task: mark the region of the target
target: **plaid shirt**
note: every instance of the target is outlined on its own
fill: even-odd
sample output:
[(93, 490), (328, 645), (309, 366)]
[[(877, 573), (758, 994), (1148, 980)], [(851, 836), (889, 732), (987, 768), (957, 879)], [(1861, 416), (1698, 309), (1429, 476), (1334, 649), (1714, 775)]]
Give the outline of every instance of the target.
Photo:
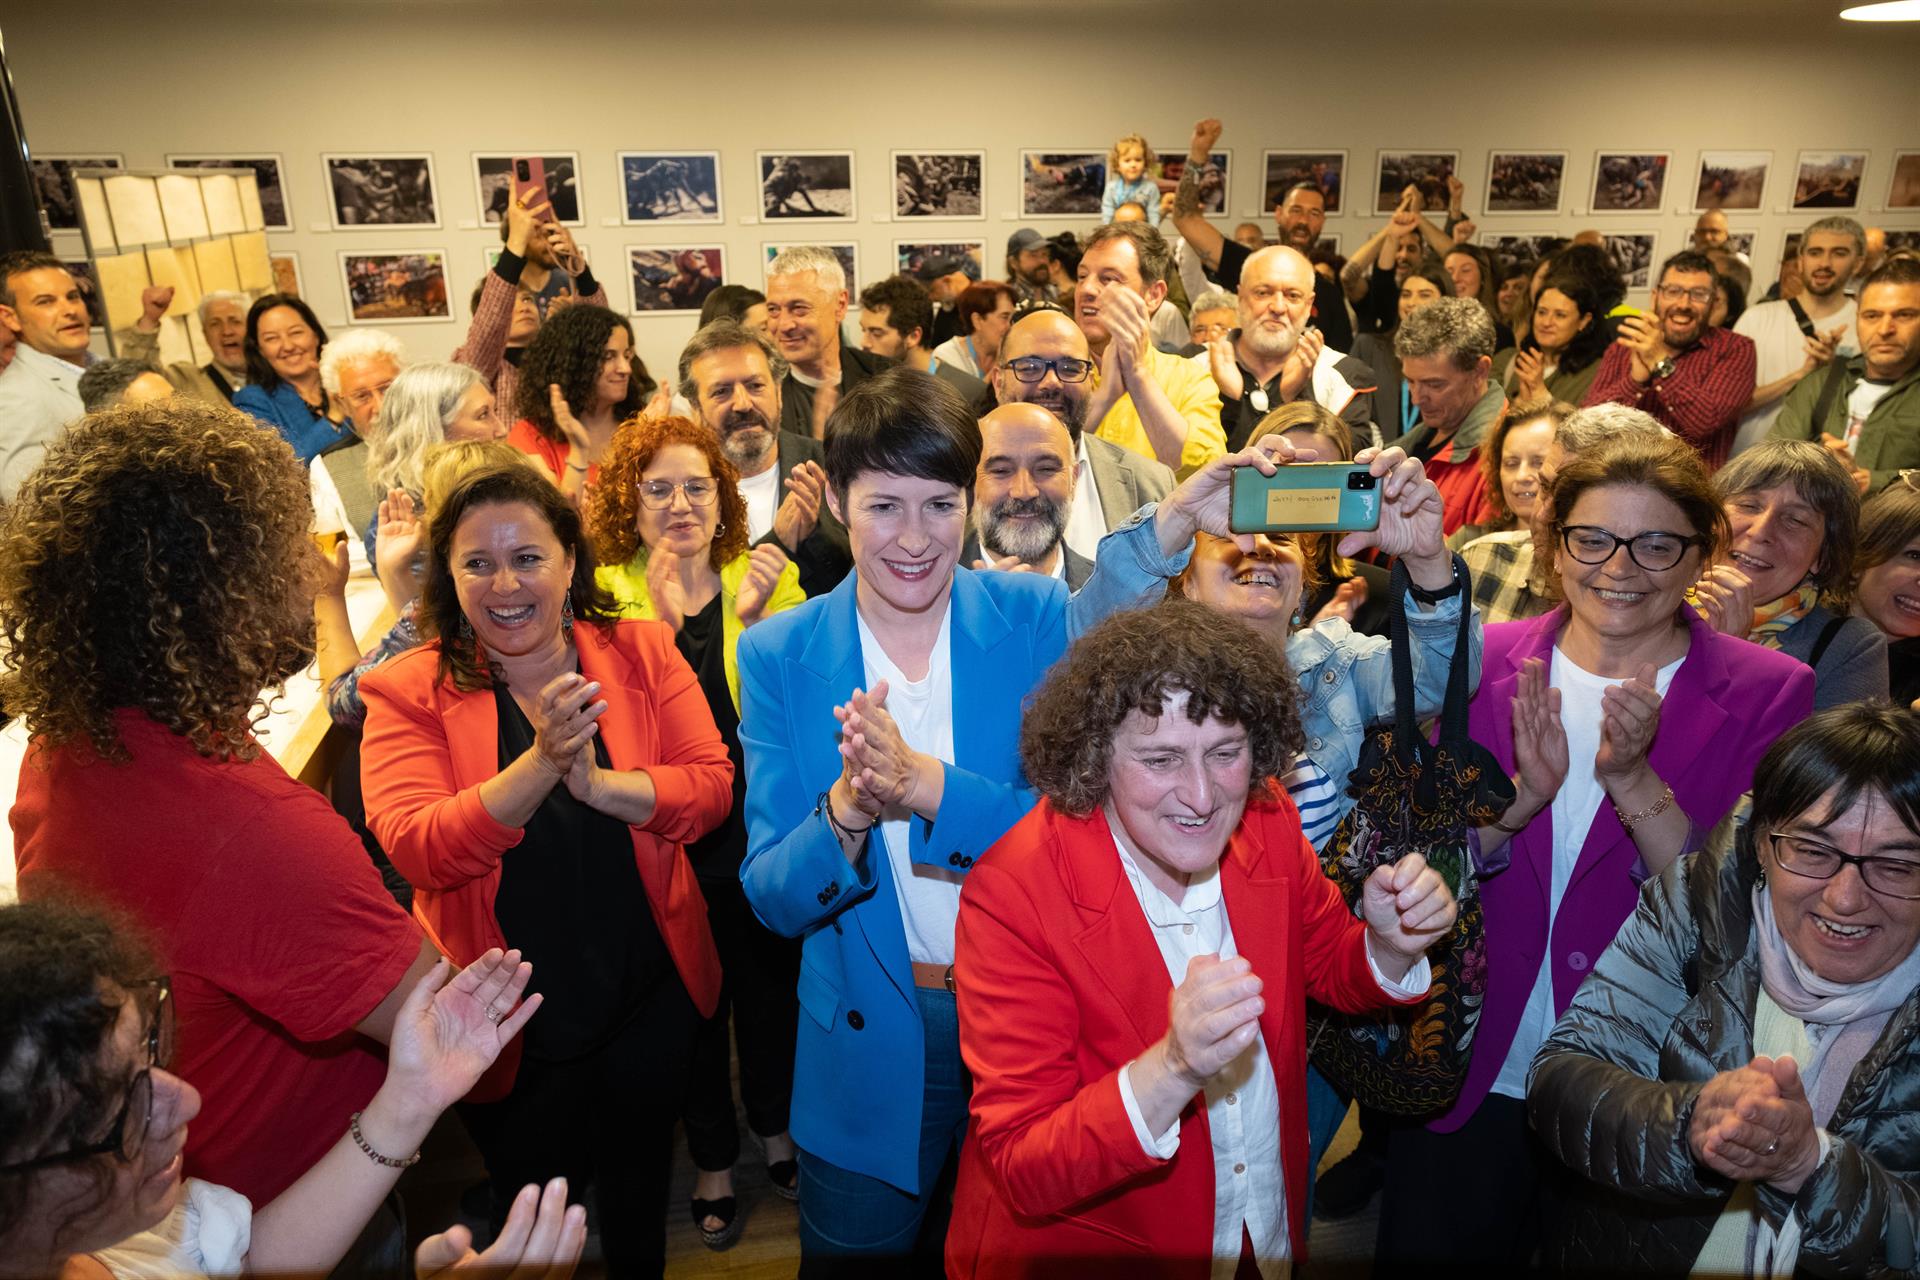
[[(466, 340), (451, 356), (453, 362), (465, 364), (479, 372), (493, 390), (498, 411), (509, 423), (518, 416), (514, 403), (518, 380), (518, 368), (504, 357), (518, 285), (518, 272), (511, 281), (501, 274), (499, 268), (509, 263), (510, 254), (504, 251), (495, 267), (485, 276), (479, 303), (473, 314)], [(590, 271), (582, 271), (581, 282), (594, 284), (593, 292), (582, 296), (580, 301), (605, 307), (608, 303), (604, 287), (594, 280)]]
[(1524, 529), (1487, 534), (1466, 544), (1459, 552), (1471, 573), (1473, 602), (1479, 607), (1483, 624), (1521, 620), (1547, 613), (1559, 604), (1545, 582), (1534, 578), (1534, 546), (1531, 532)]
[(1616, 343), (1607, 349), (1598, 372), (1582, 403), (1588, 406), (1611, 402), (1643, 410), (1692, 445), (1712, 470), (1725, 463), (1740, 416), (1756, 389), (1756, 353), (1753, 341), (1744, 335), (1709, 327), (1697, 344), (1673, 355), (1674, 373), (1641, 385), (1631, 378), (1632, 352)]

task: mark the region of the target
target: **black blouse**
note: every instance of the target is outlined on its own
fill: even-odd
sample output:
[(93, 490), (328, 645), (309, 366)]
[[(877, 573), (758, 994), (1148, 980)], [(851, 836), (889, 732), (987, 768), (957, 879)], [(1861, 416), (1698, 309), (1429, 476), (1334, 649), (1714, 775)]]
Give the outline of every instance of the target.
[(736, 881), (746, 848), (747, 834), (744, 821), (745, 783), (744, 755), (739, 739), (739, 720), (725, 671), (723, 595), (718, 594), (697, 614), (686, 618), (676, 638), (677, 647), (694, 672), (733, 764), (733, 802), (727, 817), (711, 832), (686, 846), (686, 853), (697, 877), (704, 880)]

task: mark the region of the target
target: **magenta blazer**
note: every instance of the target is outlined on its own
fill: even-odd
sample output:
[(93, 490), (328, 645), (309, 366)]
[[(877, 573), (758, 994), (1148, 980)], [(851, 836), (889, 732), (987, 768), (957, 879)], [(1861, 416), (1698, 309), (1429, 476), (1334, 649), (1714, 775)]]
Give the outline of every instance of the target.
[[(1543, 957), (1550, 957), (1555, 1013), (1564, 1013), (1579, 986), (1638, 903), (1640, 856), (1610, 804), (1602, 804), (1584, 843), (1549, 938), (1548, 919), (1554, 840), (1551, 805), (1541, 811), (1510, 844), (1511, 865), (1481, 883), (1487, 938), (1488, 985), (1465, 1083), (1456, 1104), (1429, 1127), (1448, 1133), (1466, 1124), (1490, 1089), (1511, 1046)], [(1808, 666), (1782, 653), (1712, 630), (1690, 609), (1680, 610), (1691, 631), (1691, 647), (1669, 686), (1649, 761), (1695, 826), (1705, 832), (1720, 821), (1749, 787), (1756, 763), (1778, 736), (1812, 712), (1815, 676)], [(1524, 660), (1551, 661), (1553, 644), (1568, 616), (1565, 606), (1537, 618), (1485, 627), (1482, 681), (1468, 711), (1471, 737), (1492, 750), (1509, 774), (1514, 770), (1511, 703)]]

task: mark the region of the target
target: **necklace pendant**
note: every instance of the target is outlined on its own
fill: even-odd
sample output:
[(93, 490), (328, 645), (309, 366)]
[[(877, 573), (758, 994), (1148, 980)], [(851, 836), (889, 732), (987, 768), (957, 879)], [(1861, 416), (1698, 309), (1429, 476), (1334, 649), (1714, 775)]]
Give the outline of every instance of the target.
[(1260, 387), (1255, 387), (1249, 395), (1249, 402), (1256, 412), (1264, 414), (1269, 410), (1269, 398), (1265, 389)]

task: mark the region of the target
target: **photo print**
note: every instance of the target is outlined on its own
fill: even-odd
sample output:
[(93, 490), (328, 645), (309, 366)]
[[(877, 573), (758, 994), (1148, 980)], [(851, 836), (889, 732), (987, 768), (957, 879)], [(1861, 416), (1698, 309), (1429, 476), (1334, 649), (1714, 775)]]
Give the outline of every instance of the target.
[(68, 260), (63, 264), (75, 281), (86, 303), (90, 328), (97, 330), (103, 329), (107, 323), (104, 302), (94, 270), (90, 260)]
[(1590, 210), (1595, 213), (1657, 211), (1662, 207), (1671, 153), (1603, 152), (1597, 153)]
[(1554, 232), (1501, 233), (1481, 231), (1476, 242), (1496, 258), (1509, 262), (1536, 262), (1565, 246), (1568, 241), (1565, 235)]
[(1624, 278), (1629, 289), (1645, 289), (1651, 287), (1657, 240), (1655, 233), (1609, 234), (1605, 236), (1605, 248)]
[(334, 229), (413, 227), (437, 227), (439, 223), (436, 186), (431, 155), (365, 155), (330, 154), (322, 156), (330, 189), (329, 211)]
[(56, 156), (35, 156), (29, 162), (29, 171), (36, 198), (52, 230), (80, 230), (81, 220), (78, 196), (72, 182), (72, 170), (94, 168), (124, 168), (123, 157), (116, 154), (64, 154)]
[(723, 218), (719, 169), (719, 153), (715, 151), (693, 152), (621, 152), (619, 158), (623, 189), (623, 220), (629, 224), (663, 221), (718, 223)]
[(1566, 152), (1492, 152), (1489, 157), (1485, 204), (1486, 213), (1559, 213), (1561, 206), (1567, 156)]
[(282, 175), (281, 158), (277, 155), (258, 155), (235, 157), (194, 154), (190, 155), (168, 154), (165, 161), (171, 167), (219, 169), (247, 169), (255, 172), (265, 230), (273, 231), (291, 231), (293, 227)]
[(445, 253), (436, 249), (388, 252), (343, 252), (339, 254), (351, 320), (356, 323), (401, 323), (451, 319)]
[[(1206, 163), (1196, 176), (1202, 213), (1211, 216), (1227, 216), (1231, 151), (1222, 148), (1209, 153)], [(1187, 166), (1187, 146), (1183, 144), (1173, 147), (1155, 149), (1160, 161), (1162, 190), (1169, 191), (1175, 189), (1183, 177)]]
[(302, 292), (297, 254), (289, 251), (273, 253), (270, 257), (275, 292), (300, 296)]
[(685, 247), (629, 246), (627, 250), (633, 313), (698, 312), (708, 296), (724, 282), (723, 264), (724, 250), (719, 247)]
[(1329, 216), (1340, 214), (1347, 152), (1340, 151), (1296, 152), (1268, 150), (1263, 155), (1263, 188), (1262, 211), (1272, 211), (1279, 203), (1283, 193), (1298, 182), (1311, 181), (1321, 188)]
[(801, 221), (849, 221), (855, 218), (853, 153), (849, 151), (830, 152), (757, 152), (756, 156), (761, 192), (761, 217), (767, 220)]
[(1771, 151), (1706, 151), (1701, 154), (1693, 208), (1695, 212), (1714, 210), (1759, 210), (1761, 206), (1771, 161)]
[(1920, 151), (1901, 151), (1895, 153), (1892, 173), (1886, 204), (1889, 209), (1920, 208)]
[(920, 152), (894, 151), (894, 216), (898, 219), (976, 219), (984, 215), (984, 151), (945, 152)]
[[(553, 220), (568, 226), (584, 226), (579, 179), (580, 166), (577, 153), (560, 152), (540, 155), (547, 203), (551, 206)], [(474, 153), (473, 158), (477, 198), (481, 224), (492, 226), (501, 222), (512, 196), (514, 155), (502, 153)]]
[(1023, 150), (1021, 154), (1022, 186), (1021, 216), (1098, 216), (1106, 181), (1106, 152)]
[(1793, 209), (1852, 209), (1858, 206), (1867, 159), (1866, 152), (1802, 151), (1799, 156), (1792, 202)]
[(911, 275), (927, 262), (944, 257), (961, 259), (966, 276), (976, 283), (985, 277), (985, 241), (968, 241), (935, 243), (895, 241), (896, 272)]
[(1423, 211), (1444, 213), (1449, 203), (1448, 179), (1458, 170), (1458, 152), (1426, 152), (1381, 150), (1378, 154), (1376, 194), (1376, 212), (1391, 213), (1397, 208), (1405, 188), (1415, 186), (1421, 194)]

